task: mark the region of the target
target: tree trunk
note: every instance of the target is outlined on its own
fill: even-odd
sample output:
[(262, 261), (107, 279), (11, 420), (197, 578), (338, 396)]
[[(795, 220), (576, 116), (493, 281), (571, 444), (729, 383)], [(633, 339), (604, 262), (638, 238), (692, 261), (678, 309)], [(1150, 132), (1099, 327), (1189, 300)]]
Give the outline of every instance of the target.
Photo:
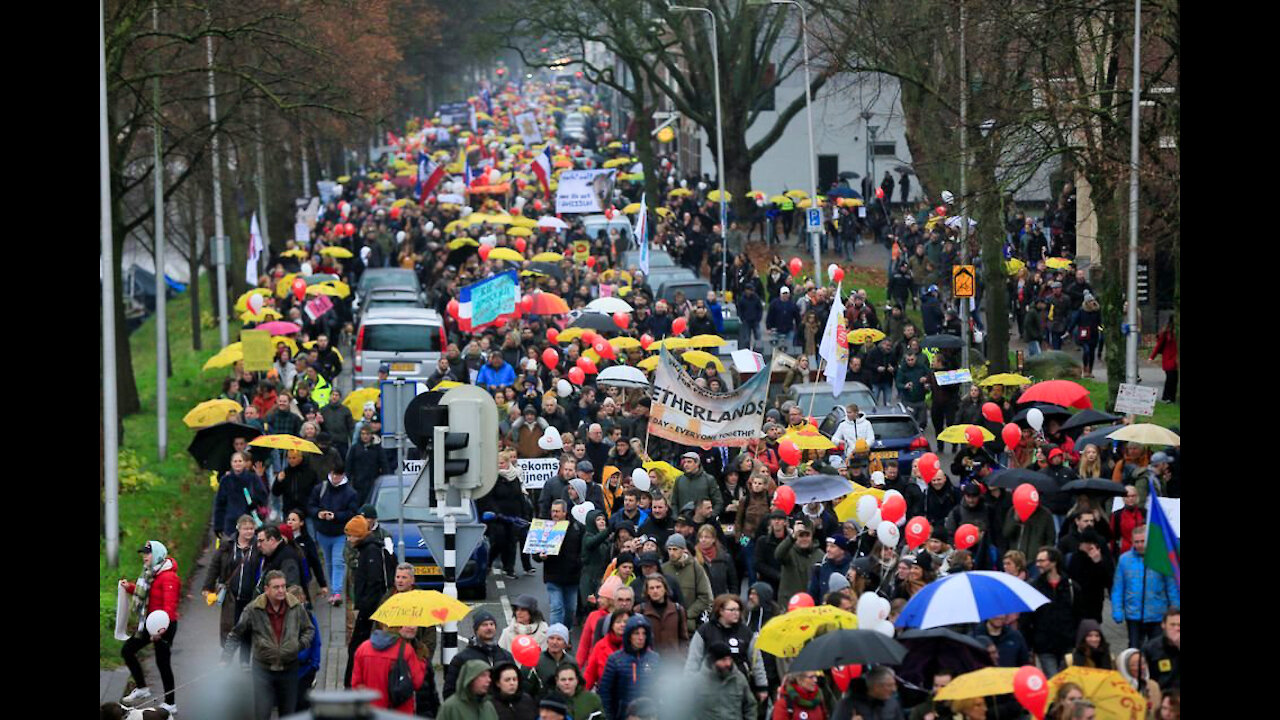
[[(909, 148), (921, 193), (927, 202), (930, 197), (938, 197), (943, 189), (958, 190), (958, 172), (960, 160), (958, 153), (940, 152), (938, 150), (956, 148), (955, 132), (953, 116), (934, 96), (910, 83), (901, 83), (901, 91), (905, 130), (904, 135)], [(863, 124), (858, 131), (865, 133), (867, 128)]]
[[(104, 272), (114, 272), (116, 287), (114, 295), (117, 377), (116, 376), (118, 412), (121, 417), (137, 412), (141, 407), (136, 383), (125, 313), (123, 285), (123, 279), (119, 263), (123, 253), (125, 234), (122, 221), (124, 209), (120, 199), (121, 194), (118, 190), (112, 193), (112, 238), (115, 266), (110, 268), (105, 268)], [(118, 185), (117, 176), (113, 173), (113, 186)], [(120, 440), (123, 444), (123, 433)]]
[(1125, 317), (1124, 309), (1126, 277), (1122, 238), (1124, 222), (1119, 210), (1128, 200), (1119, 196), (1122, 186), (1100, 171), (1089, 175), (1097, 218), (1097, 240), (1102, 261), (1099, 294), (1105, 349), (1105, 361), (1108, 378), (1108, 391), (1107, 410), (1113, 409), (1119, 386), (1125, 376), (1125, 339), (1120, 329)]
[(1009, 372), (1008, 354), (1010, 330), (1009, 325), (1008, 278), (1004, 268), (1003, 248), (1004, 234), (999, 222), (1002, 217), (1000, 191), (995, 176), (995, 158), (984, 144), (980, 144), (974, 154), (974, 196), (977, 201), (976, 215), (980, 218), (980, 230), (983, 292), (987, 337), (985, 355), (989, 363), (989, 373)]
[[(735, 128), (726, 127), (725, 138), (725, 154), (724, 165), (726, 178), (721, 179), (721, 187), (729, 192), (732, 198), (734, 216), (740, 218), (748, 217), (750, 213), (748, 194), (750, 190), (752, 167), (745, 129), (740, 132), (731, 131)], [(714, 158), (716, 149), (714, 133), (710, 137), (709, 147)]]

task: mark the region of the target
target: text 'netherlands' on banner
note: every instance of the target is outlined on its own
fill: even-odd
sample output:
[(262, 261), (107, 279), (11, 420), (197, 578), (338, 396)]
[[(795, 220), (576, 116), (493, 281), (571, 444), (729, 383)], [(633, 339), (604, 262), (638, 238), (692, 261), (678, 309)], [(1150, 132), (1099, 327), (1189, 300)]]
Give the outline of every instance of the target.
[(758, 373), (736, 389), (728, 392), (716, 393), (698, 385), (681, 366), (676, 357), (663, 347), (650, 391), (651, 404), (649, 427), (650, 434), (684, 445), (701, 446), (746, 446), (751, 440), (763, 437), (762, 427), (766, 410), (769, 373)]

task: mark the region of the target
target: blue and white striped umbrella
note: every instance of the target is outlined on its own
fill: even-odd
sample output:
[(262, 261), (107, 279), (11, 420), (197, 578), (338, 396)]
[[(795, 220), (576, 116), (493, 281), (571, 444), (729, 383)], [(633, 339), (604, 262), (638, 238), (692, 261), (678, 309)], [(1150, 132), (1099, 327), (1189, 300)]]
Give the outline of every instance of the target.
[(948, 576), (928, 584), (910, 599), (895, 623), (896, 627), (910, 627), (931, 628), (963, 623), (976, 623), (995, 616), (1012, 613), (1032, 611), (1051, 600), (1026, 582), (1008, 573), (989, 571), (970, 571)]

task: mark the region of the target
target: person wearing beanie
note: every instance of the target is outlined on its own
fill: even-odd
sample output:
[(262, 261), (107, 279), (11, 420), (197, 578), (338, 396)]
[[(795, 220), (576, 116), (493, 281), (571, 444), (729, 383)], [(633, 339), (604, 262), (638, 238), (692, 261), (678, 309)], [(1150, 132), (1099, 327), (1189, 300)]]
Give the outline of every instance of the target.
[(849, 551), (850, 544), (848, 539), (842, 534), (837, 534), (826, 538), (826, 555), (812, 575), (808, 587), (809, 594), (816, 599), (824, 596), (832, 590), (829, 586), (829, 580), (835, 576), (843, 576), (847, 572), (853, 557)]
[(556, 690), (556, 673), (558, 668), (566, 664), (576, 666), (576, 660), (569, 650), (571, 644), (569, 628), (560, 623), (549, 626), (546, 636), (545, 646), (532, 673), (532, 678), (536, 697), (542, 697)]
[(566, 720), (569, 716), (569, 707), (565, 700), (564, 696), (556, 692), (540, 700), (538, 704), (538, 720)]
[(708, 646), (704, 665), (697, 674), (695, 710), (690, 716), (715, 720), (754, 720), (756, 716), (756, 700), (744, 675), (735, 670), (735, 663), (729, 646), (722, 642), (716, 642)]
[(666, 540), (666, 550), (670, 559), (662, 567), (662, 572), (676, 579), (676, 584), (680, 589), (680, 596), (686, 600), (687, 628), (692, 634), (700, 624), (699, 619), (703, 611), (710, 609), (713, 596), (710, 580), (706, 572), (689, 552), (688, 544), (681, 534), (673, 534)]
[(584, 666), (589, 658), (589, 653), (596, 640), (594, 633), (596, 627), (602, 619), (610, 614), (613, 608), (613, 600), (617, 591), (622, 585), (622, 581), (615, 576), (610, 576), (602, 584), (595, 594), (597, 609), (590, 613), (584, 623), (576, 649), (575, 658), (579, 667)]
[(348, 651), (349, 657), (344, 679), (344, 687), (350, 688), (355, 652), (361, 643), (370, 638), (373, 628), (372, 614), (376, 611), (384, 594), (393, 589), (396, 565), (394, 557), (379, 538), (370, 528), (370, 521), (362, 515), (355, 515), (345, 525), (344, 530), (348, 545), (354, 550), (353, 563), (350, 567), (351, 587), (351, 604), (357, 615), (353, 625)]
[(473, 627), (473, 637), (468, 640), (467, 645), (458, 652), (446, 668), (442, 696), (446, 701), (460, 689), (458, 684), (463, 668), (471, 661), (481, 661), (491, 669), (502, 662), (515, 662), (511, 653), (498, 646), (496, 640), (498, 635), (496, 619), (492, 614), (480, 607), (470, 613)]

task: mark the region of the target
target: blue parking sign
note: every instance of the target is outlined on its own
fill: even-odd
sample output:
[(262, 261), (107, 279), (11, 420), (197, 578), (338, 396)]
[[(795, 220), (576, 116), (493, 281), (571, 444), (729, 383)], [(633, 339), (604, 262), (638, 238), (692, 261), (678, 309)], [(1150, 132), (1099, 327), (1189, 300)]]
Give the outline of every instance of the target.
[(807, 226), (810, 231), (820, 231), (822, 227), (822, 212), (820, 208), (812, 208), (808, 210), (807, 217)]

